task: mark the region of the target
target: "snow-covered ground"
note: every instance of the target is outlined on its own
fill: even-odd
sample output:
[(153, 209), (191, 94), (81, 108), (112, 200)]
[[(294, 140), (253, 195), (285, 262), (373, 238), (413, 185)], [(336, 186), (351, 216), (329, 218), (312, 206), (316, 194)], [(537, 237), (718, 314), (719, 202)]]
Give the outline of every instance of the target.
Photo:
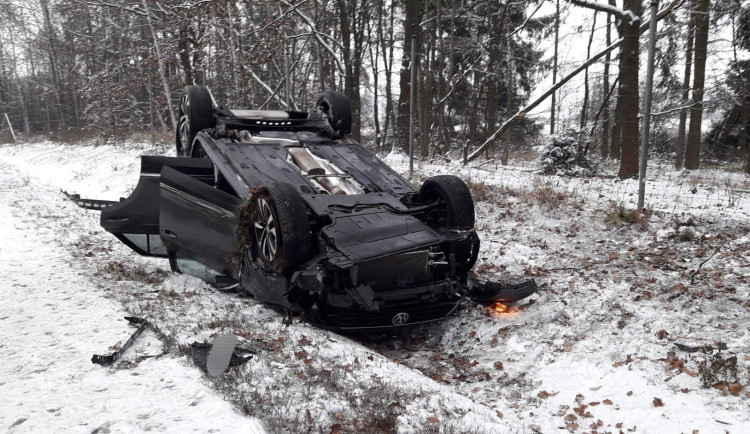
[[(656, 211), (646, 217), (632, 212), (637, 183), (606, 176), (586, 180), (537, 175), (531, 165), (511, 167), (421, 165), (417, 176), (454, 172), (469, 180), (477, 197), (478, 227), (483, 246), (477, 269), (486, 274), (534, 275), (543, 289), (505, 315), (468, 301), (446, 322), (406, 329), (392, 336), (343, 336), (297, 322), (285, 327), (280, 314), (243, 295), (224, 294), (191, 277), (171, 274), (163, 261), (138, 257), (98, 226), (98, 213), (77, 208), (59, 193), (61, 188), (91, 198), (118, 199), (136, 187), (140, 154), (169, 154), (172, 148), (133, 144), (114, 146), (72, 146), (44, 143), (0, 147), (0, 198), (6, 206), (0, 213), (0, 278), (3, 297), (0, 314), (0, 428), (15, 431), (93, 431), (100, 426), (114, 432), (149, 430), (285, 431), (514, 432), (596, 431), (601, 432), (748, 432), (750, 428), (750, 219), (750, 198), (745, 175), (711, 171), (680, 173), (656, 166), (649, 181), (648, 207)], [(205, 376), (186, 356), (190, 342), (205, 341), (227, 329), (236, 332), (242, 345), (257, 352), (253, 360), (215, 379)], [(109, 346), (126, 340), (132, 330), (122, 318), (126, 313), (148, 317), (155, 326), (113, 369), (91, 364), (90, 355), (110, 352)], [(715, 348), (712, 353), (682, 351), (674, 343)], [(407, 168), (401, 155), (390, 155), (386, 161), (403, 171)], [(701, 388), (702, 379), (717, 387)]]
[[(58, 195), (52, 179), (65, 180), (64, 158), (60, 158), (59, 172), (49, 166), (43, 178), (5, 159), (0, 162), (0, 229), (3, 238), (0, 253), (0, 289), (2, 293), (0, 318), (0, 431), (20, 432), (139, 432), (148, 430), (183, 432), (258, 432), (260, 423), (243, 415), (220, 397), (202, 380), (200, 371), (174, 354), (165, 353), (163, 343), (148, 331), (115, 369), (108, 369), (91, 363), (91, 355), (112, 353), (111, 346), (124, 343), (133, 331), (122, 317), (128, 314), (123, 305), (112, 295), (109, 282), (90, 276), (93, 272), (84, 247), (79, 242), (81, 235), (91, 231), (95, 220)], [(85, 161), (85, 154), (70, 152), (68, 156)], [(96, 184), (96, 177), (80, 178), (82, 183)], [(60, 157), (65, 153), (53, 152)]]

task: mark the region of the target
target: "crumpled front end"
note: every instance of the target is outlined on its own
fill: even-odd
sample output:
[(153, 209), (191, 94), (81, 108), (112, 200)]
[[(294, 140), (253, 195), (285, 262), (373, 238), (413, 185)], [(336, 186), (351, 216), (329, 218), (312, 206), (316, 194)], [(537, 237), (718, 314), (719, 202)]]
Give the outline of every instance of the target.
[(315, 262), (292, 277), (292, 286), (299, 289), (300, 298), (310, 294), (310, 307), (304, 310), (310, 319), (325, 326), (340, 329), (388, 328), (440, 320), (453, 312), (466, 292), (468, 272), (472, 253), (478, 251), (478, 239), (473, 231), (456, 231), (438, 232), (411, 216), (376, 210), (337, 217), (333, 224), (320, 231), (327, 252)]

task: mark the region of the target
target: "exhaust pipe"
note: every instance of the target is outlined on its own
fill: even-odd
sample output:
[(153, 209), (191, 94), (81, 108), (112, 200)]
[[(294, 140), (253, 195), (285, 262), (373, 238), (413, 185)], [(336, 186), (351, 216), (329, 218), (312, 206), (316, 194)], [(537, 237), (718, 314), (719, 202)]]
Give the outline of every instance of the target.
[(297, 166), (308, 174), (332, 195), (346, 195), (347, 193), (338, 186), (333, 183), (331, 178), (326, 176), (326, 171), (305, 148), (287, 148), (292, 160)]

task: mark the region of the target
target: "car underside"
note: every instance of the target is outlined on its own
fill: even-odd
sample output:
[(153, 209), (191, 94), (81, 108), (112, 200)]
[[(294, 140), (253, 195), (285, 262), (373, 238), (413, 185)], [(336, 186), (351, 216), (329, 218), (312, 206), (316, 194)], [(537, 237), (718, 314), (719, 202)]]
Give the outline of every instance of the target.
[(102, 208), (100, 224), (139, 254), (168, 258), (173, 270), (193, 274), (224, 286), (239, 286), (256, 299), (302, 315), (308, 321), (338, 330), (394, 327), (443, 319), (454, 311), (463, 297), (491, 300), (521, 298), (536, 291), (534, 280), (511, 286), (478, 281), (471, 271), (479, 252), (479, 239), (474, 228), (474, 205), (468, 188), (458, 177), (447, 175), (431, 177), (418, 189), (349, 136), (351, 122), (348, 101), (341, 93), (324, 92), (311, 112), (233, 110), (217, 105), (206, 87), (187, 86), (180, 107), (180, 123), (176, 135), (178, 157), (143, 156), (139, 183), (130, 197)]

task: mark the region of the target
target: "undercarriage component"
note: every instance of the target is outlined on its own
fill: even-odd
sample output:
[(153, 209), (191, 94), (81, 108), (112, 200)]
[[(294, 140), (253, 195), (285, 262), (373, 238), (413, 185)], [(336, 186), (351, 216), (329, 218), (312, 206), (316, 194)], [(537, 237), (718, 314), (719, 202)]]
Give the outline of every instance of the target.
[(351, 176), (342, 171), (332, 163), (321, 158), (314, 156), (307, 148), (301, 147), (288, 147), (287, 150), (292, 162), (303, 171), (306, 176), (317, 183), (327, 192), (332, 195), (363, 194), (364, 190), (361, 185), (352, 180)]
[(93, 355), (91, 359), (93, 363), (105, 366), (111, 365), (121, 358), (124, 353), (146, 329), (149, 323), (145, 319), (134, 317), (124, 317), (132, 325), (138, 324), (138, 327), (125, 344), (121, 346), (118, 350), (111, 354), (107, 355)]

